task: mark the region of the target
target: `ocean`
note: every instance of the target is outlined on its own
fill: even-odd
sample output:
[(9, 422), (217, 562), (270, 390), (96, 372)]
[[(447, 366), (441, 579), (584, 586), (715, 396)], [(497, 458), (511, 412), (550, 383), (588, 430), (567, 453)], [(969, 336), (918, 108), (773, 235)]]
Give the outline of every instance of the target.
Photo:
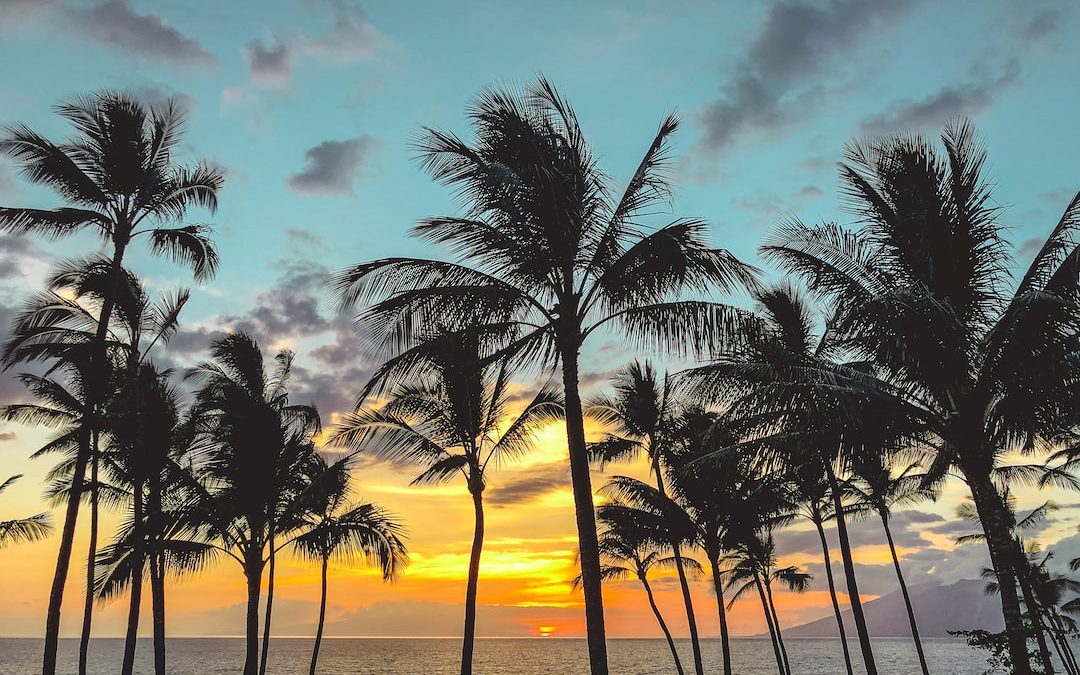
[[(323, 641), (318, 672), (324, 675), (446, 675), (458, 673), (460, 640), (448, 638), (331, 638)], [(572, 675), (588, 673), (586, 644), (583, 639), (561, 638), (478, 639), (473, 670), (480, 675)], [(169, 638), (168, 643), (168, 672), (172, 675), (238, 674), (242, 666), (243, 640), (230, 638)], [(670, 675), (675, 671), (666, 642), (660, 639), (613, 639), (608, 643), (612, 675)], [(843, 675), (844, 669), (838, 642), (833, 639), (795, 638), (786, 640), (794, 675)], [(956, 639), (929, 639), (924, 642), (931, 671), (936, 675), (979, 675), (985, 668), (984, 658)], [(308, 675), (311, 639), (273, 638), (267, 675)], [(744, 638), (733, 640), (733, 671), (738, 675), (775, 675), (777, 671), (769, 640)], [(0, 675), (33, 675), (40, 667), (41, 640), (0, 638)], [(915, 675), (919, 670), (913, 646), (908, 639), (875, 639), (874, 650), (881, 675)], [(118, 671), (124, 641), (101, 638), (91, 641), (90, 674), (115, 675)], [(76, 675), (77, 644), (75, 638), (61, 640), (59, 674)], [(721, 672), (719, 640), (707, 639), (702, 644), (707, 674)], [(136, 674), (152, 675), (151, 641), (142, 639), (137, 647)], [(687, 673), (693, 673), (688, 641), (680, 640), (679, 645)], [(858, 660), (858, 644), (851, 642), (852, 659)], [(856, 662), (856, 673), (863, 672)]]

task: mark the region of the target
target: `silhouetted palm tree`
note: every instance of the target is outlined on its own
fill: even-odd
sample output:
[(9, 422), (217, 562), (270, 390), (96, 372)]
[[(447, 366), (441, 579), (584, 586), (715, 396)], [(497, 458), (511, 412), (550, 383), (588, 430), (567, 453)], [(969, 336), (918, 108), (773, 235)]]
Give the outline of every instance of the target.
[(828, 482), (815, 465), (797, 466), (789, 468), (788, 477), (796, 492), (800, 505), (800, 514), (814, 525), (820, 541), (827, 583), (847, 673), (853, 675), (850, 653), (847, 643), (846, 630), (836, 592), (835, 580), (832, 569), (832, 560), (824, 525), (827, 520), (831, 518), (833, 506), (829, 494)]
[(190, 453), (196, 477), (187, 487), (190, 493), (189, 518), (202, 529), (205, 536), (241, 565), (247, 582), (246, 641), (244, 675), (256, 675), (259, 665), (259, 615), (260, 585), (266, 563), (273, 551), (271, 540), (283, 534), (275, 517), (280, 511), (280, 494), (315, 452), (311, 439), (319, 428), (319, 415), (313, 407), (288, 403), (288, 383), (293, 355), (285, 350), (275, 356), (276, 369), (267, 373), (262, 353), (254, 340), (242, 331), (214, 340), (210, 346), (211, 360), (202, 363), (188, 374), (199, 384), (193, 411), (196, 429)]
[(836, 363), (839, 353), (828, 321), (823, 334), (816, 334), (815, 316), (807, 302), (794, 287), (787, 284), (755, 291), (758, 308), (756, 321), (744, 321), (742, 339), (713, 362), (687, 372), (691, 393), (706, 401), (724, 402), (739, 434), (739, 445), (719, 452), (748, 451), (759, 458), (759, 470), (783, 473), (795, 466), (824, 476), (833, 506), (847, 589), (865, 669), (869, 675), (877, 674), (869, 632), (861, 606), (838, 474), (861, 452), (881, 452), (887, 443), (895, 444), (907, 422), (901, 410), (880, 404), (882, 397), (860, 363)]
[(896, 473), (890, 465), (889, 458), (883, 455), (867, 455), (859, 456), (853, 463), (855, 479), (847, 483), (847, 490), (855, 498), (854, 509), (862, 509), (879, 517), (882, 523), (907, 612), (912, 635), (923, 675), (929, 675), (928, 668), (915, 617), (895, 546), (890, 525), (890, 514), (895, 507), (911, 505), (936, 498), (939, 491), (926, 485), (924, 475), (917, 473), (921, 468), (918, 463), (911, 463)]
[[(349, 504), (349, 475), (347, 471), (336, 472), (342, 478), (327, 481), (326, 486), (316, 490), (312, 496), (310, 508), (303, 517), (302, 533), (294, 538), (291, 545), (298, 556), (320, 564), (320, 609), (309, 674), (315, 675), (324, 626), (327, 597), (328, 570), (331, 560), (347, 563), (352, 563), (359, 559), (380, 570), (384, 580), (393, 580), (408, 563), (408, 557), (403, 540), (404, 529), (395, 516), (373, 504)], [(317, 456), (316, 471), (325, 472), (332, 469), (321, 456)]]
[[(585, 413), (603, 423), (610, 429), (601, 440), (588, 445), (590, 456), (602, 466), (608, 462), (632, 459), (643, 453), (647, 458), (660, 495), (667, 496), (664, 477), (672, 447), (677, 440), (677, 417), (679, 404), (668, 376), (661, 378), (649, 362), (642, 364), (636, 361), (618, 370), (611, 378), (614, 395), (599, 394), (586, 401), (584, 408)], [(675, 541), (672, 551), (682, 590), (696, 674), (703, 675), (703, 665), (697, 623), (690, 590), (682, 561), (681, 546)]]
[[(72, 124), (77, 137), (57, 145), (24, 125), (16, 124), (5, 127), (0, 142), (0, 152), (15, 160), (29, 181), (51, 188), (69, 205), (54, 209), (0, 207), (0, 230), (59, 238), (87, 229), (111, 246), (110, 261), (116, 282), (120, 283), (125, 252), (134, 238), (146, 235), (153, 252), (166, 255), (193, 268), (197, 279), (212, 276), (218, 260), (204, 226), (161, 227), (162, 223), (181, 221), (193, 205), (214, 209), (224, 173), (203, 163), (187, 169), (174, 163), (172, 154), (182, 139), (184, 116), (175, 100), (152, 110), (128, 95), (104, 92), (58, 104), (55, 111)], [(54, 675), (61, 608), (84, 478), (90, 457), (88, 433), (76, 462), (47, 614), (42, 674)], [(107, 366), (104, 345), (115, 299), (105, 293), (96, 334), (96, 364), (101, 370)], [(96, 407), (105, 394), (92, 388), (90, 402)]]
[[(602, 562), (601, 573), (604, 580), (620, 580), (635, 576), (640, 581), (646, 593), (649, 605), (668, 644), (678, 675), (684, 675), (684, 670), (675, 644), (670, 631), (656, 602), (648, 576), (652, 569), (671, 566), (673, 559), (662, 557), (662, 551), (656, 547), (650, 534), (641, 529), (629, 511), (605, 505), (598, 507), (598, 519), (603, 527), (598, 539)], [(580, 584), (580, 575), (571, 582), (576, 589)]]
[(461, 666), (462, 675), (472, 672), (478, 578), (485, 528), (483, 498), (489, 465), (524, 455), (531, 449), (533, 433), (563, 418), (562, 398), (555, 389), (544, 387), (515, 417), (513, 407), (510, 363), (504, 359), (493, 362), (486, 360), (481, 336), (475, 329), (434, 335), (383, 365), (375, 375), (375, 381), (393, 381), (388, 402), (377, 408), (359, 408), (343, 417), (331, 441), (396, 463), (424, 467), (412, 484), (437, 484), (463, 477), (474, 506), (474, 534), (468, 573)]
[(579, 385), (579, 353), (587, 338), (602, 327), (617, 329), (636, 345), (684, 351), (708, 351), (729, 331), (738, 312), (709, 302), (674, 301), (683, 290), (727, 290), (750, 278), (749, 270), (725, 251), (710, 247), (700, 221), (680, 220), (646, 234), (641, 222), (669, 196), (668, 140), (679, 124), (672, 115), (663, 123), (626, 188), (615, 197), (607, 176), (598, 168), (571, 105), (542, 78), (523, 92), (492, 90), (483, 93), (468, 111), (476, 133), (471, 145), (449, 133), (427, 129), (417, 144), (422, 162), (438, 181), (453, 186), (464, 199), (463, 216), (429, 218), (414, 229), (416, 236), (448, 246), (460, 262), (394, 257), (357, 265), (339, 274), (332, 285), (345, 308), (362, 301), (381, 300), (361, 314), (359, 326), (377, 341), (402, 348), (412, 345), (415, 331), (452, 321), (459, 326), (483, 324), (520, 332), (507, 350), (517, 359), (549, 367), (561, 366), (566, 409), (567, 431), (592, 674), (607, 675), (607, 663), (598, 547)]
[[(7, 520), (0, 520), (0, 548), (16, 543), (37, 541), (49, 535), (52, 528), (49, 513), (41, 513), (30, 517)], [(23, 476), (21, 474), (12, 476), (0, 483), (0, 494)]]
[(849, 144), (841, 173), (849, 206), (860, 222), (856, 232), (833, 225), (810, 227), (794, 221), (781, 228), (763, 248), (767, 257), (806, 279), (838, 311), (837, 338), (858, 357), (873, 361), (897, 406), (905, 407), (934, 439), (935, 459), (927, 468), (933, 478), (955, 466), (971, 489), (1002, 590), (1000, 595), (1011, 659), (1017, 675), (1032, 674), (1015, 580), (1022, 556), (1009, 532), (1012, 518), (992, 480), (993, 469), (1006, 451), (1034, 449), (1060, 432), (1070, 415), (1063, 404), (1076, 374), (1077, 301), (1080, 254), (1075, 241), (1080, 218), (1080, 193), (1074, 198), (1012, 293), (1008, 248), (1001, 235), (1000, 211), (982, 174), (986, 155), (970, 123), (962, 120), (945, 126), (942, 156), (927, 139), (906, 136)]
[(803, 592), (808, 588), (812, 577), (793, 566), (777, 568), (775, 551), (772, 533), (768, 526), (745, 537), (734, 549), (734, 563), (728, 572), (728, 587), (736, 589), (729, 603), (729, 607), (746, 593), (757, 590), (772, 642), (780, 675), (791, 675), (790, 662), (782, 636), (782, 632), (772, 593), (772, 582), (780, 582), (794, 592)]

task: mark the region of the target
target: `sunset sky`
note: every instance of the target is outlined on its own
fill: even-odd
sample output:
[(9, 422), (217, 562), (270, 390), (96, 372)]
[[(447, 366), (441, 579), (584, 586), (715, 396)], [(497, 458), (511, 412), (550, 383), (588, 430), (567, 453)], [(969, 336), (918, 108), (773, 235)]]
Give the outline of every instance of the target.
[[(990, 169), (1019, 266), (1028, 261), (1080, 183), (1079, 87), (1080, 33), (1075, 2), (1003, 0), (954, 2), (837, 0), (772, 2), (475, 2), (471, 3), (314, 0), (248, 2), (0, 0), (0, 123), (20, 121), (55, 139), (69, 132), (50, 107), (66, 97), (105, 88), (133, 91), (154, 102), (175, 95), (191, 110), (185, 153), (223, 166), (228, 176), (217, 214), (196, 213), (195, 221), (213, 223), (223, 267), (215, 280), (195, 287), (179, 334), (157, 361), (182, 368), (200, 358), (208, 341), (227, 329), (248, 329), (266, 349), (296, 349), (295, 401), (315, 401), (327, 422), (350, 405), (376, 363), (358, 347), (349, 318), (333, 314), (323, 284), (329, 273), (355, 262), (391, 255), (444, 255), (406, 237), (410, 226), (425, 216), (457, 212), (453, 196), (418, 169), (409, 142), (424, 124), (468, 134), (463, 110), (484, 86), (523, 83), (543, 71), (574, 104), (604, 168), (620, 183), (631, 173), (664, 115), (676, 109), (682, 118), (672, 215), (704, 218), (714, 224), (713, 241), (749, 261), (772, 226), (789, 213), (809, 222), (847, 219), (839, 207), (835, 163), (850, 138), (900, 131), (935, 133), (951, 115), (972, 116), (988, 144)], [(534, 454), (491, 475), (486, 545), (481, 570), (478, 633), (487, 636), (582, 633), (581, 596), (570, 591), (576, 543), (563, 430), (555, 426), (541, 434)], [(407, 523), (412, 564), (393, 586), (362, 567), (331, 569), (329, 635), (458, 635), (473, 511), (464, 486), (410, 487), (412, 471), (368, 463), (357, 473), (357, 494), (399, 513)], [(954, 548), (951, 541), (972, 528), (953, 514), (965, 491), (951, 483), (940, 502), (896, 514), (894, 525), (911, 585), (976, 577), (987, 561), (981, 543)], [(240, 634), (245, 586), (237, 564), (224, 560), (207, 572), (169, 586), (169, 633), (176, 635)], [(40, 636), (57, 539), (0, 550), (0, 636)], [(3, 327), (56, 260), (95, 245), (88, 237), (53, 243), (0, 237), (0, 323)], [(41, 480), (52, 461), (26, 459), (47, 437), (40, 429), (0, 426), (0, 478), (24, 472), (24, 480), (0, 497), (0, 519), (42, 511)], [(286, 558), (278, 567), (274, 633), (308, 636), (318, 608), (318, 569)], [(801, 523), (779, 537), (785, 563), (805, 565), (818, 579), (810, 593), (777, 598), (785, 626), (829, 614), (814, 534)], [(860, 586), (869, 598), (897, 589), (877, 523), (854, 525)], [(657, 630), (636, 582), (605, 589), (611, 636), (655, 635)], [(1064, 506), (1034, 539), (1080, 556), (1075, 495), (1020, 494), (1021, 510), (1053, 496)], [(629, 352), (615, 336), (598, 335), (583, 357), (583, 383), (592, 392), (613, 369), (636, 357), (664, 358)], [(192, 284), (186, 271), (136, 249), (128, 262), (157, 293)], [(0, 205), (57, 206), (53, 194), (29, 185), (0, 158)], [(66, 601), (65, 634), (77, 633), (85, 548), (81, 534)], [(731, 620), (735, 634), (761, 633), (760, 606), (741, 601)], [(673, 580), (661, 577), (655, 585), (675, 631), (685, 633)], [(118, 635), (123, 628), (124, 602), (113, 602), (95, 618), (96, 635)], [(715, 604), (704, 580), (695, 596), (704, 635), (717, 634)], [(25, 395), (6, 374), (0, 378), (0, 404)], [(606, 471), (644, 476), (643, 466), (614, 466)]]

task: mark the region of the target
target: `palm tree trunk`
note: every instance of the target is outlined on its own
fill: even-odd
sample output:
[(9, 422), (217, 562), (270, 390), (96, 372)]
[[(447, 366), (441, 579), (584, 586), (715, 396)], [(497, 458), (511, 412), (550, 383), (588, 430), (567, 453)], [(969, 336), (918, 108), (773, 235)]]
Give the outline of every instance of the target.
[(561, 348), (567, 436), (579, 548), (579, 559), (585, 607), (587, 636), (591, 675), (608, 675), (608, 668), (599, 553), (590, 471), (585, 435), (582, 405), (578, 388), (578, 352), (581, 336), (575, 335), (573, 341), (565, 341)]
[(771, 582), (768, 576), (764, 576), (764, 584), (769, 608), (775, 627), (777, 640), (783, 660), (786, 674), (791, 675), (791, 669), (789, 657), (782, 636), (782, 630), (776, 609), (771, 588)]
[(765, 593), (759, 577), (755, 574), (754, 581), (762, 606), (764, 616), (766, 620), (777, 666), (779, 675), (788, 675), (784, 666), (784, 662), (777, 638), (776, 631)]
[(327, 583), (329, 556), (323, 556), (321, 567), (321, 591), (319, 617), (312, 655), (310, 667), (309, 675), (316, 675), (317, 662), (324, 630), (327, 599)]
[(1027, 639), (1016, 588), (1016, 577), (1013, 565), (1011, 523), (1000, 496), (989, 478), (968, 475), (968, 483), (985, 534), (992, 565), (996, 573), (1010, 655), (1015, 675), (1033, 675), (1027, 647)]
[[(42, 671), (42, 675), (55, 675), (61, 613), (64, 593), (72, 555), (74, 536), (85, 476), (91, 452), (91, 431), (88, 427), (77, 451), (70, 493), (66, 507), (65, 518), (50, 595), (47, 612)], [(92, 350), (100, 360), (101, 369), (108, 367), (105, 349), (108, 328), (115, 302), (115, 298), (112, 293), (106, 293), (103, 300)], [(117, 282), (121, 277), (123, 256), (128, 242), (116, 242), (110, 269)], [(104, 393), (98, 397), (98, 387), (88, 387), (87, 410), (95, 411), (104, 398)], [(99, 378), (100, 383), (106, 378)]]
[(678, 675), (685, 675), (678, 652), (669, 629), (655, 601), (651, 586), (644, 575), (638, 575), (646, 591), (649, 604), (652, 611), (664, 635), (672, 655), (676, 669)]
[(483, 545), (485, 529), (485, 523), (482, 499), (482, 491), (478, 489), (471, 489), (474, 508), (474, 533), (469, 563), (465, 605), (464, 627), (461, 658), (461, 675), (471, 675), (472, 671), (475, 634), (477, 593), (480, 561)]
[(53, 580), (51, 586), (47, 613), (42, 671), (43, 675), (55, 675), (61, 611), (65, 587), (71, 559), (78, 513), (89, 456), (90, 430), (84, 432), (85, 439), (80, 439), (80, 447), (77, 452), (68, 499), (65, 511), (65, 517)]
[(165, 560), (163, 548), (164, 532), (162, 513), (161, 467), (154, 467), (149, 478), (150, 492), (149, 535), (146, 539), (154, 544), (149, 550), (151, 601), (155, 675), (166, 675), (165, 614), (165, 595), (164, 584)]
[(155, 671), (155, 675), (166, 675), (165, 615), (164, 562), (160, 554), (155, 555), (151, 563), (151, 588), (153, 631), (153, 640)]
[[(703, 666), (697, 622), (680, 546), (677, 542), (672, 542), (672, 548), (683, 597), (692, 649), (695, 671), (695, 675), (703, 675)], [(652, 445), (654, 441), (650, 438), (650, 447), (653, 447), (652, 456), (653, 469), (656, 477), (658, 492), (666, 497), (661, 464), (658, 450)]]
[(88, 651), (92, 625), (94, 602), (94, 588), (96, 572), (96, 560), (99, 523), (99, 463), (96, 431), (92, 432), (91, 451), (91, 509), (90, 536), (88, 548), (86, 581), (83, 620), (80, 638), (78, 671), (79, 675), (87, 675)]
[(729, 631), (726, 614), (723, 590), (723, 586), (719, 564), (719, 554), (710, 554), (709, 559), (714, 589), (717, 600), (723, 663), (723, 675), (732, 675)]
[(1013, 542), (1015, 568), (1018, 574), (1019, 584), (1039, 649), (1044, 675), (1054, 675), (1055, 671), (1045, 635), (1046, 628), (1041, 618), (1042, 610), (1041, 605), (1035, 595), (1032, 584), (1030, 563), (1018, 539), (1014, 537)]
[(260, 588), (262, 572), (261, 548), (257, 548), (252, 552), (248, 553), (244, 568), (247, 585), (247, 600), (245, 630), (245, 660), (243, 675), (257, 675), (259, 664), (259, 616)]
[(275, 536), (272, 529), (269, 539), (270, 549), (268, 572), (268, 582), (266, 603), (259, 669), (259, 675), (265, 675), (266, 671), (271, 631), (272, 610), (274, 593), (276, 558), (275, 543)]
[(849, 601), (860, 644), (866, 675), (877, 675), (877, 670), (856, 580), (850, 543), (843, 509), (842, 496), (834, 470), (829, 462), (824, 463), (830, 486), (830, 492), (834, 507), (838, 538), (841, 552)]
[(676, 568), (680, 583), (687, 618), (696, 675), (704, 675), (700, 644), (696, 619), (693, 603), (685, 568), (679, 545), (675, 543), (673, 547)]
[(847, 675), (853, 675), (853, 670), (841, 611), (837, 597), (835, 583), (831, 565), (831, 556), (824, 528), (820, 518), (814, 518), (813, 521), (817, 530), (821, 544), (827, 583), (838, 629), (838, 634), (841, 644)]
[(929, 675), (927, 664), (909, 594), (899, 561), (889, 523), (888, 515), (884, 512), (880, 514), (890, 552), (907, 613), (912, 634), (920, 665), (923, 675)]
[(130, 598), (124, 650), (122, 664), (121, 675), (132, 675), (137, 644), (137, 638), (141, 600), (143, 571), (146, 564), (142, 522), (143, 517), (142, 490), (141, 481), (136, 481), (133, 487), (133, 539), (136, 549), (132, 554), (135, 558), (132, 565)]

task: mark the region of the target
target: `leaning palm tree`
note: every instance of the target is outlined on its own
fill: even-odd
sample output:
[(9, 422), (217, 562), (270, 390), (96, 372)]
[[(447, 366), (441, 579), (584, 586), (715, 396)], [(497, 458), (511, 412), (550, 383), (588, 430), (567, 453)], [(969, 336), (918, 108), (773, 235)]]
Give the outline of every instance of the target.
[[(152, 110), (128, 95), (105, 91), (59, 104), (55, 110), (73, 126), (77, 136), (58, 145), (20, 123), (5, 127), (0, 138), (0, 152), (14, 160), (27, 180), (53, 189), (68, 205), (53, 209), (0, 207), (0, 231), (58, 238), (89, 230), (110, 247), (110, 259), (115, 278), (119, 280), (126, 250), (135, 237), (146, 237), (153, 252), (166, 255), (193, 268), (196, 278), (211, 277), (218, 261), (204, 225), (161, 226), (183, 220), (190, 207), (201, 206), (214, 210), (224, 173), (203, 163), (188, 168), (174, 163), (174, 153), (182, 140), (185, 115), (174, 100)], [(72, 488), (67, 506), (47, 615), (42, 675), (54, 675), (63, 592), (69, 568), (79, 503), (90, 452), (87, 439), (77, 457)], [(104, 343), (115, 300), (108, 295), (102, 303), (95, 339), (97, 368), (105, 368)], [(95, 406), (104, 399), (104, 392), (93, 390), (90, 399)]]
[(820, 542), (827, 585), (836, 622), (847, 674), (853, 675), (853, 671), (844, 622), (839, 602), (837, 596), (830, 549), (825, 530), (825, 522), (832, 517), (832, 510), (834, 506), (831, 502), (827, 480), (817, 472), (815, 465), (789, 467), (787, 478), (791, 483), (800, 504), (799, 514), (813, 524)]
[[(656, 602), (648, 576), (654, 568), (669, 566), (673, 559), (662, 557), (663, 553), (653, 544), (653, 537), (641, 528), (630, 510), (615, 508), (614, 503), (598, 507), (597, 517), (603, 527), (598, 540), (602, 557), (602, 575), (605, 581), (616, 581), (636, 576), (645, 590), (650, 608), (668, 644), (678, 675), (684, 675), (684, 670), (671, 633)], [(580, 575), (571, 581), (574, 588), (580, 587)]]
[(617, 330), (636, 345), (685, 352), (706, 352), (727, 334), (739, 312), (710, 302), (677, 301), (683, 291), (729, 290), (750, 279), (751, 271), (726, 252), (708, 245), (703, 222), (683, 219), (647, 232), (642, 221), (670, 196), (668, 140), (679, 124), (674, 116), (665, 119), (624, 191), (614, 194), (609, 177), (599, 169), (572, 108), (547, 80), (542, 79), (522, 91), (491, 90), (483, 93), (468, 111), (476, 136), (471, 144), (449, 133), (427, 129), (417, 144), (422, 162), (438, 181), (454, 187), (463, 199), (464, 215), (429, 218), (413, 229), (417, 237), (446, 246), (457, 258), (456, 262), (410, 258), (387, 258), (357, 265), (338, 274), (332, 285), (344, 307), (375, 301), (360, 316), (359, 326), (373, 341), (399, 349), (412, 344), (415, 332), (438, 324), (481, 325), (521, 332), (505, 351), (519, 360), (549, 368), (561, 367), (590, 661), (593, 675), (607, 675), (607, 663), (599, 557), (579, 383), (579, 356), (586, 339), (604, 327)]
[[(599, 394), (587, 400), (584, 408), (585, 414), (603, 423), (609, 429), (600, 440), (588, 445), (590, 455), (603, 466), (608, 462), (635, 458), (643, 454), (647, 457), (659, 494), (666, 497), (664, 474), (669, 470), (670, 455), (677, 440), (678, 411), (680, 404), (669, 377), (659, 375), (650, 363), (634, 362), (615, 372), (611, 379), (614, 394)], [(703, 664), (696, 617), (679, 543), (675, 541), (672, 551), (682, 591), (696, 674), (703, 675)]]
[(777, 568), (775, 548), (771, 528), (766, 526), (762, 530), (746, 533), (738, 545), (734, 547), (734, 563), (729, 571), (728, 588), (735, 588), (728, 607), (752, 589), (757, 591), (771, 639), (780, 675), (791, 675), (790, 661), (785, 645), (772, 591), (774, 582), (780, 582), (793, 592), (800, 593), (808, 589), (812, 577), (793, 566)]
[(211, 360), (202, 362), (188, 376), (199, 384), (192, 413), (195, 429), (188, 453), (195, 475), (186, 487), (189, 494), (188, 517), (193, 527), (198, 527), (205, 538), (241, 565), (247, 585), (246, 636), (244, 675), (256, 675), (259, 665), (259, 609), (263, 572), (273, 549), (270, 540), (285, 533), (276, 530), (281, 491), (296, 477), (315, 452), (311, 439), (319, 428), (318, 412), (311, 406), (290, 404), (287, 394), (292, 355), (284, 350), (275, 357), (276, 368), (268, 373), (258, 344), (244, 332), (236, 332), (213, 341), (210, 346)]
[(873, 361), (884, 390), (919, 420), (936, 454), (926, 469), (933, 478), (955, 469), (971, 489), (993, 565), (1001, 583), (1000, 597), (1010, 654), (1017, 675), (1032, 675), (1015, 578), (1024, 556), (1009, 531), (1013, 519), (992, 480), (995, 466), (1012, 450), (1033, 452), (1052, 440), (1074, 415), (1064, 403), (1077, 376), (1078, 304), (1080, 193), (1075, 196), (1022, 277), (1012, 280), (1009, 248), (1002, 236), (999, 207), (983, 174), (986, 154), (969, 121), (948, 123), (942, 135), (943, 155), (927, 139), (905, 136), (849, 144), (840, 172), (848, 202), (859, 223), (855, 232), (832, 224), (810, 227), (794, 220), (779, 229), (764, 248), (767, 258), (807, 280), (838, 314), (836, 337), (857, 358)]
[(485, 528), (483, 498), (490, 467), (530, 451), (534, 432), (562, 419), (563, 401), (556, 389), (545, 387), (515, 416), (513, 408), (510, 364), (505, 358), (491, 363), (486, 358), (483, 336), (475, 329), (435, 334), (381, 367), (374, 378), (396, 381), (385, 404), (375, 408), (360, 408), (344, 416), (330, 442), (404, 465), (418, 465), (424, 469), (412, 482), (419, 485), (444, 483), (459, 477), (464, 480), (474, 506), (474, 533), (468, 573), (461, 666), (462, 675), (472, 672), (478, 580)]
[[(7, 520), (0, 520), (0, 548), (16, 543), (37, 541), (44, 538), (50, 534), (52, 528), (49, 513), (43, 513), (24, 518)], [(23, 476), (19, 474), (10, 477), (0, 484), (0, 494)]]
[(887, 398), (871, 385), (863, 363), (841, 363), (830, 321), (826, 321), (823, 334), (817, 334), (817, 318), (807, 300), (789, 283), (754, 291), (758, 305), (756, 319), (744, 322), (742, 339), (709, 364), (687, 372), (689, 392), (705, 401), (725, 405), (738, 436), (738, 443), (715, 452), (719, 456), (738, 450), (756, 456), (760, 470), (781, 473), (798, 466), (824, 477), (833, 508), (847, 591), (864, 666), (868, 675), (878, 674), (869, 632), (862, 608), (843, 503), (842, 478), (855, 456), (895, 446), (910, 425), (904, 409), (882, 404)]
[(890, 551), (894, 568), (904, 601), (913, 638), (923, 675), (930, 675), (919, 633), (916, 619), (897, 553), (890, 525), (890, 516), (895, 507), (912, 505), (937, 498), (939, 492), (934, 485), (928, 486), (917, 462), (910, 463), (898, 472), (894, 471), (887, 456), (866, 454), (859, 457), (853, 464), (855, 479), (848, 482), (846, 489), (854, 498), (853, 508), (876, 515), (881, 521)]
[[(309, 673), (315, 675), (324, 630), (329, 566), (332, 559), (344, 563), (354, 563), (359, 559), (379, 569), (384, 581), (393, 580), (407, 564), (408, 557), (403, 540), (404, 529), (395, 516), (373, 504), (349, 504), (349, 473), (339, 472), (341, 479), (328, 481), (326, 486), (313, 492), (310, 507), (302, 517), (305, 521), (301, 533), (293, 539), (291, 545), (298, 557), (316, 562), (320, 565), (320, 608)], [(325, 472), (331, 469), (321, 456), (316, 456), (316, 471)]]

